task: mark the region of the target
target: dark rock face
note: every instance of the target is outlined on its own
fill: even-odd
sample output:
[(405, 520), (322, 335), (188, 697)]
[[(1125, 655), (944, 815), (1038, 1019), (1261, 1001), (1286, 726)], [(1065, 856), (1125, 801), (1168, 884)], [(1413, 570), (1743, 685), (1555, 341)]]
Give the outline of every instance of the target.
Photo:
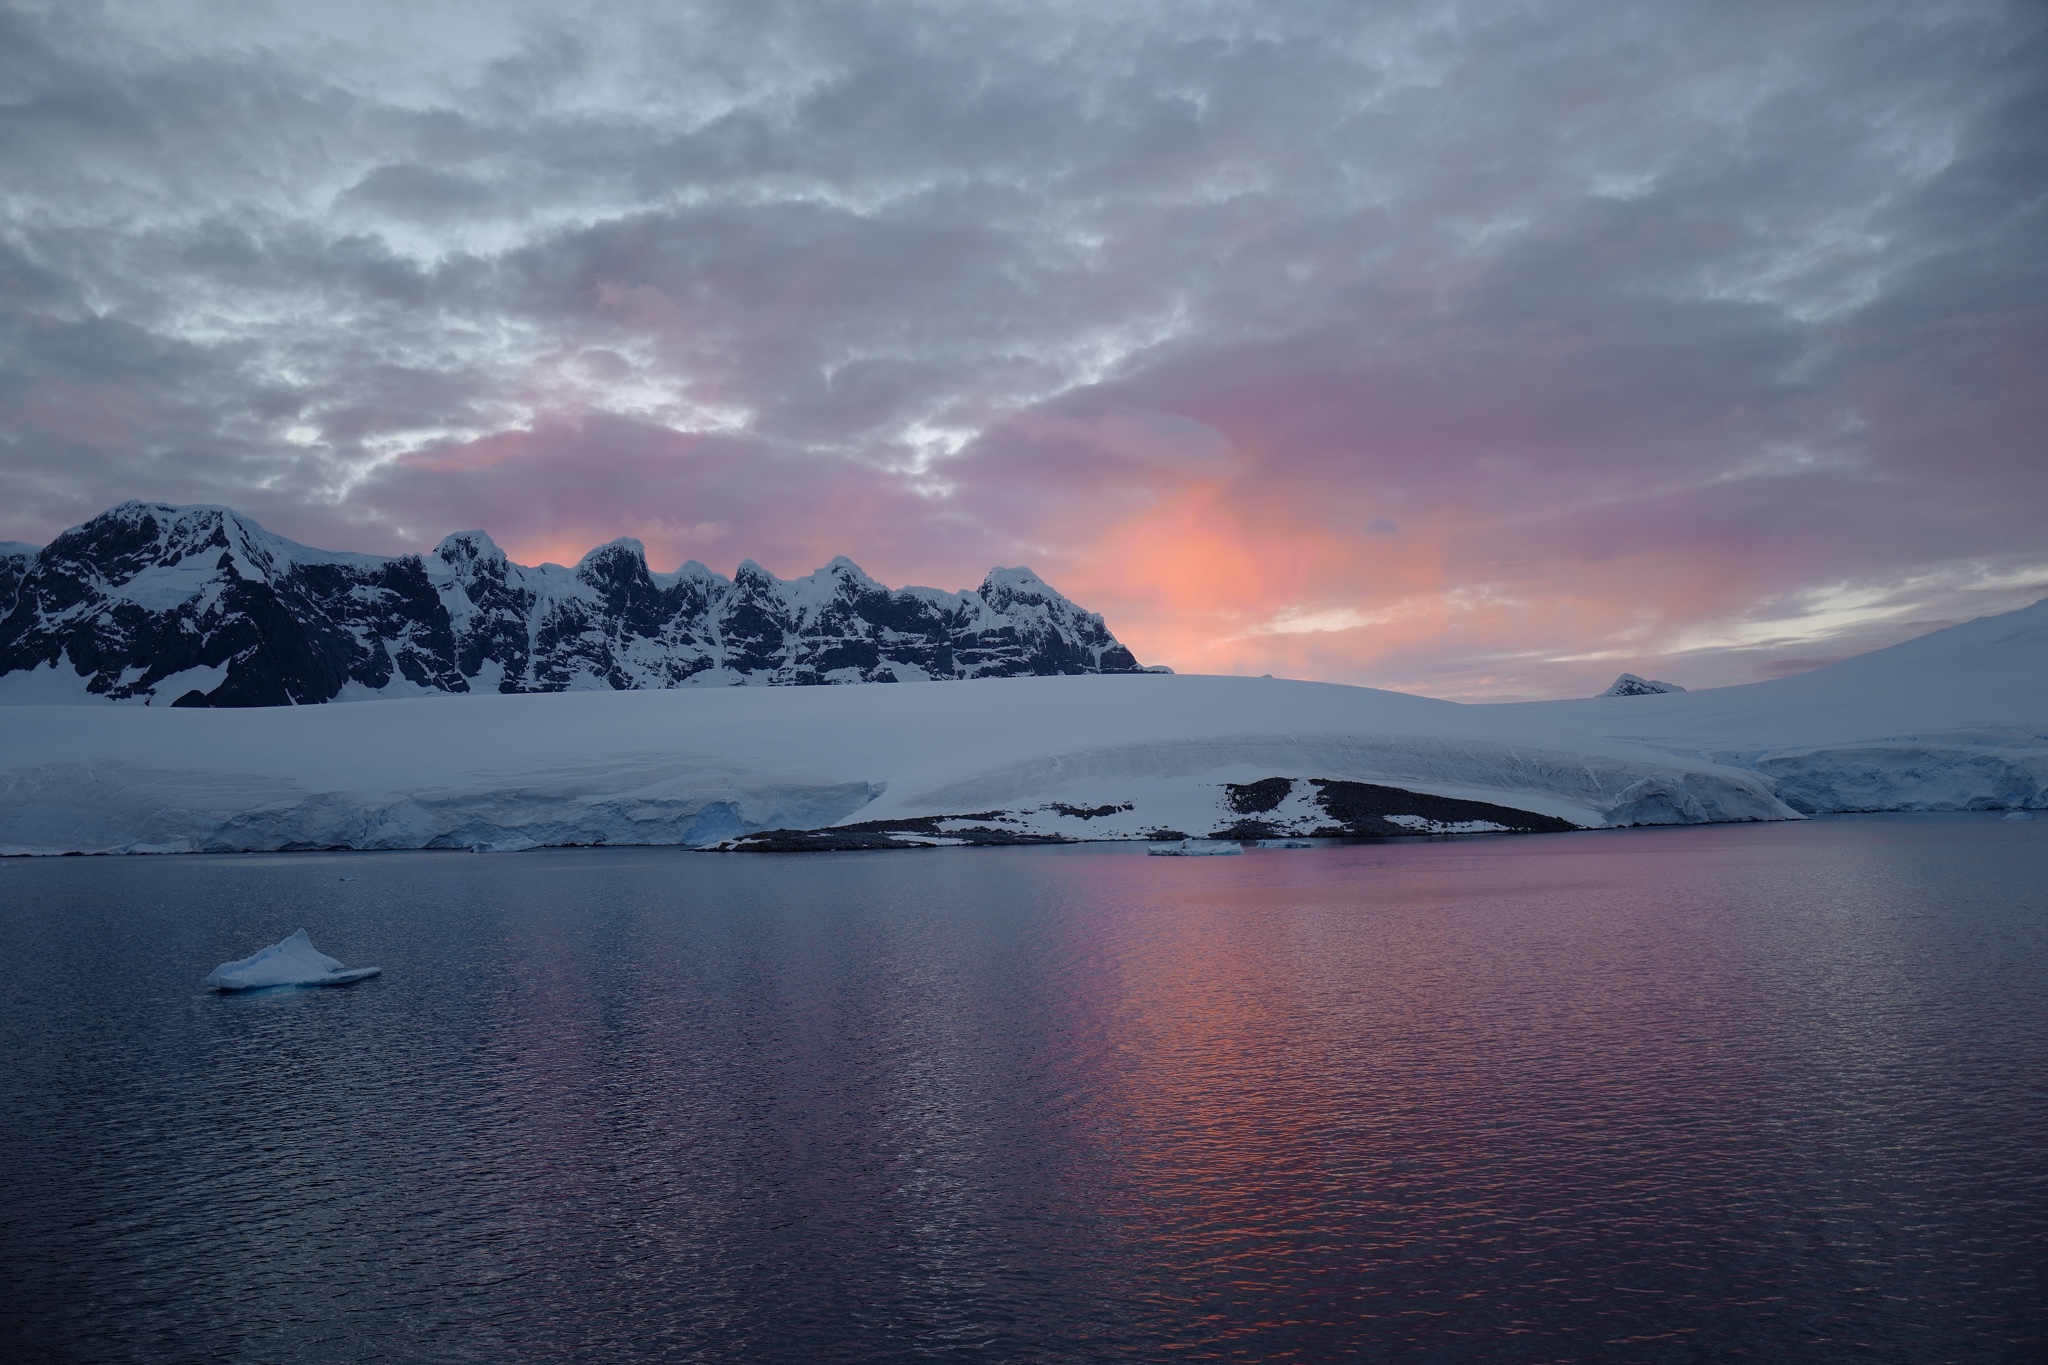
[(1097, 616), (1074, 605), (1026, 569), (993, 569), (978, 591), (889, 590), (843, 557), (806, 578), (781, 581), (748, 560), (731, 581), (692, 561), (673, 574), (651, 574), (639, 543), (624, 539), (593, 550), (576, 568), (516, 566), (481, 531), (451, 535), (431, 555), (388, 558), (321, 551), (287, 542), (227, 509), (126, 502), (42, 548), (0, 544), (0, 675), (55, 668), (51, 679), (109, 699), (207, 707), (303, 704), (367, 695), (668, 688), (690, 685), (778, 685), (1144, 671)]
[[(1373, 840), (1447, 835), (1572, 832), (1579, 827), (1563, 819), (1484, 802), (1438, 796), (1381, 785), (1332, 779), (1275, 777), (1239, 784), (1224, 784), (1224, 807), (1238, 818), (1205, 837), (1225, 841), (1286, 838)], [(1009, 845), (1075, 842), (1071, 834), (1049, 833), (1031, 819), (1049, 812), (1089, 820), (1133, 809), (1130, 804), (1083, 807), (1055, 803), (1045, 806), (852, 823), (807, 830), (779, 829), (740, 835), (709, 847), (722, 852), (817, 852), (929, 847), (936, 845)], [(1178, 842), (1191, 837), (1179, 829), (1157, 827), (1141, 831), (1139, 837), (1152, 842)], [(1295, 796), (1307, 798), (1290, 814), (1281, 811), (1282, 805)]]
[(1685, 692), (1685, 687), (1663, 681), (1646, 679), (1630, 673), (1624, 673), (1618, 677), (1608, 690), (1601, 694), (1602, 697), (1653, 695)]
[(1558, 833), (1574, 831), (1578, 827), (1562, 819), (1483, 802), (1428, 795), (1380, 785), (1336, 780), (1311, 779), (1318, 805), (1331, 816), (1342, 833), (1355, 837), (1403, 837), (1423, 833), (1450, 832), (1467, 825), (1497, 825), (1503, 833)]
[[(917, 817), (834, 826), (816, 830), (782, 829), (741, 836), (714, 847), (716, 851), (757, 852), (813, 852), (911, 848), (943, 845), (1002, 846), (1055, 844), (1075, 842), (1060, 836), (997, 828), (985, 823), (960, 829), (959, 822), (999, 820), (1002, 813), (993, 812), (980, 815)], [(950, 820), (956, 827), (948, 831), (941, 827)]]
[(1338, 780), (1308, 779), (1312, 802), (1320, 813), (1308, 821), (1288, 824), (1254, 817), (1273, 814), (1295, 789), (1295, 779), (1275, 777), (1244, 784), (1226, 784), (1226, 806), (1242, 818), (1208, 837), (1222, 839), (1248, 839), (1293, 836), (1355, 838), (1394, 838), (1433, 834), (1480, 832), (1522, 833), (1569, 832), (1579, 827), (1561, 819), (1483, 802), (1417, 793), (1381, 785)]
[(4, 620), (14, 606), (20, 585), (38, 552), (36, 547), (16, 542), (0, 542), (0, 620)]
[(1236, 814), (1247, 815), (1268, 812), (1277, 808), (1291, 792), (1293, 784), (1291, 779), (1274, 777), (1243, 784), (1226, 784), (1226, 803)]

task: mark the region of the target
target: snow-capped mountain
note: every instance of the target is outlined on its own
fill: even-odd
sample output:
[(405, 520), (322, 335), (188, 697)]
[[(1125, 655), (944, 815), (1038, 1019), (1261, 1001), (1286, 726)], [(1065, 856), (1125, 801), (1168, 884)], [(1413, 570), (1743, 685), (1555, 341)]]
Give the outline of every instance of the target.
[(1686, 692), (1686, 688), (1668, 682), (1646, 679), (1631, 673), (1624, 673), (1600, 696), (1611, 697), (1654, 695)]
[(888, 590), (843, 557), (803, 579), (781, 580), (747, 560), (730, 580), (692, 560), (673, 574), (652, 573), (638, 541), (621, 539), (591, 551), (576, 567), (516, 565), (480, 530), (448, 536), (431, 554), (382, 557), (314, 549), (284, 540), (227, 508), (128, 502), (60, 536), (45, 548), (0, 544), (0, 691), (15, 701), (107, 700), (190, 706), (262, 706), (440, 693), (658, 689), (743, 684), (785, 685), (1144, 671), (1099, 617), (1070, 602), (1026, 568), (993, 569), (977, 591)]

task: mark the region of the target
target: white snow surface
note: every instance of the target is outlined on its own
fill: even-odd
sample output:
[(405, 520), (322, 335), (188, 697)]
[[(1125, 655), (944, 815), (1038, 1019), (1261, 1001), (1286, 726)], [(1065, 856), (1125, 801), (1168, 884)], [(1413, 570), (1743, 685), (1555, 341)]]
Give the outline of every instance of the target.
[[(1198, 837), (1230, 824), (1223, 786), (1277, 776), (1371, 782), (1551, 815), (1588, 827), (1799, 818), (1801, 810), (2048, 809), (2048, 602), (1781, 681), (1706, 691), (1545, 703), (1466, 705), (1356, 687), (1266, 679), (1145, 674), (987, 679), (961, 683), (425, 697), (362, 705), (220, 710), (19, 705), (0, 711), (0, 853), (159, 852), (323, 847), (512, 849), (569, 844), (707, 844), (761, 830), (1000, 811), (1012, 829), (1082, 838), (1142, 839), (1166, 829)], [(1305, 782), (1276, 813), (1309, 819)], [(946, 822), (945, 837), (983, 821)]]
[(2048, 599), (2014, 612), (1979, 619), (1783, 680), (1684, 693), (1504, 705), (1488, 708), (1510, 717), (1750, 770), (1771, 779), (1780, 798), (1804, 812), (2048, 808)]
[(346, 984), (380, 973), (380, 967), (346, 968), (340, 961), (317, 951), (303, 927), (288, 937), (245, 958), (221, 964), (205, 980), (204, 984), (219, 990), (232, 991), (281, 986), (313, 986)]
[[(1370, 781), (1556, 815), (1584, 825), (1794, 817), (1756, 774), (1619, 742), (1586, 738), (1491, 709), (1337, 685), (1257, 679), (1140, 674), (990, 679), (961, 683), (437, 697), (359, 706), (236, 709), (17, 706), (0, 713), (0, 851), (19, 853), (317, 848), (513, 848), (569, 844), (706, 844), (753, 831), (916, 816), (1009, 812), (1029, 830), (1081, 838), (1138, 838), (1162, 828), (1200, 836), (1227, 824), (1223, 784), (1279, 776)], [(1119, 808), (1090, 818), (1053, 809)]]

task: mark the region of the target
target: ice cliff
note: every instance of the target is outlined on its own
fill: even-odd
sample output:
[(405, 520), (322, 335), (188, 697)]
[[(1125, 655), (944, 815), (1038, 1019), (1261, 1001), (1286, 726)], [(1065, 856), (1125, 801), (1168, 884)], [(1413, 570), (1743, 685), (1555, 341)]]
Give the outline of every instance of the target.
[[(1484, 708), (1328, 683), (1145, 675), (989, 679), (968, 684), (602, 692), (398, 700), (374, 705), (228, 709), (50, 706), (0, 708), (0, 852), (436, 847), (498, 849), (571, 844), (710, 844), (761, 831), (870, 826), (938, 842), (978, 842), (1001, 835), (1070, 838), (1201, 836), (1255, 822), (1262, 837), (1302, 834), (1345, 823), (1315, 782), (1363, 783), (1527, 812), (1571, 825), (1795, 818), (1759, 773), (1558, 729)], [(1286, 792), (1257, 810), (1232, 801), (1234, 786)], [(1423, 806), (1385, 812), (1434, 819)]]

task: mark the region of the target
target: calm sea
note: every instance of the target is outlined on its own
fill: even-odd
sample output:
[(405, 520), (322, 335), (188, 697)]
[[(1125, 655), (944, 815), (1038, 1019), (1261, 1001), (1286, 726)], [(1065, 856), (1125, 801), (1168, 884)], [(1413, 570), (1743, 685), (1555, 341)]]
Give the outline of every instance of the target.
[[(650, 850), (32, 860), (0, 862), (0, 1357), (25, 1361), (1027, 1360), (2042, 1361), (2048, 1349), (2048, 822), (1938, 816), (1430, 842), (1176, 860), (1099, 847), (773, 856)], [(211, 967), (303, 926), (330, 954), (386, 973), (355, 988), (218, 997), (199, 985)]]

